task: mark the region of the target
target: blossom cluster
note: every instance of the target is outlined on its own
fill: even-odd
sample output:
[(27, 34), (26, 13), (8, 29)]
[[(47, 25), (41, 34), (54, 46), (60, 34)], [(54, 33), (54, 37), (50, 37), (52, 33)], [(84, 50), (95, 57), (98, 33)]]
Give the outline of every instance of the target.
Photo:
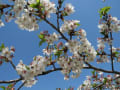
[(71, 3), (67, 3), (64, 9), (64, 13), (67, 15), (69, 15), (75, 12), (74, 7), (74, 5), (73, 7)]
[[(41, 8), (44, 8), (42, 9), (46, 17), (50, 18), (50, 14), (52, 13), (56, 13), (56, 10), (55, 5), (52, 1), (51, 3), (50, 0), (40, 0), (40, 4)], [(29, 0), (27, 1), (31, 4), (33, 4), (37, 3), (37, 0)]]
[[(82, 29), (81, 29), (76, 33), (81, 36), (80, 39), (80, 41), (76, 40), (69, 40), (65, 45), (70, 51), (73, 55), (74, 56), (67, 56), (69, 57), (65, 56), (62, 56), (58, 58), (58, 65), (59, 63), (63, 70), (62, 71), (62, 72), (65, 76), (65, 78), (64, 76), (65, 80), (69, 79), (70, 72), (72, 71), (74, 73), (70, 76), (73, 78), (75, 78), (79, 77), (79, 76), (81, 72), (82, 67), (83, 69), (84, 64), (84, 60), (88, 62), (89, 62), (93, 61), (96, 57), (96, 53), (97, 54), (93, 46), (91, 46), (91, 43), (87, 40), (86, 36), (86, 32)], [(83, 55), (85, 55), (85, 59), (84, 57)]]
[(0, 63), (2, 64), (4, 62), (8, 62), (12, 60), (14, 52), (15, 52), (15, 49), (12, 45), (10, 49), (7, 47), (3, 47), (0, 53)]
[(24, 9), (24, 6), (28, 3), (24, 0), (15, 0), (13, 10), (15, 14), (15, 17), (19, 17), (19, 16)]
[(81, 56), (79, 54), (85, 53), (86, 56), (88, 56), (84, 59), (88, 62), (93, 61), (95, 58), (97, 53), (96, 52), (94, 48), (91, 44), (87, 39), (86, 37), (86, 33), (85, 30), (81, 29), (78, 31), (78, 33), (80, 36), (80, 41), (74, 40), (72, 40), (66, 43), (66, 46), (69, 48), (70, 52), (74, 53), (73, 54), (78, 56), (79, 57)]
[[(99, 30), (100, 28), (100, 33), (105, 37), (101, 38), (98, 38), (98, 46), (97, 44), (98, 48), (97, 50), (100, 55), (99, 54), (99, 59), (97, 60), (98, 64), (100, 62), (109, 62), (108, 56), (105, 52), (104, 47), (105, 49), (105, 44), (107, 44), (111, 46), (112, 44), (112, 46), (111, 50), (112, 48), (112, 54), (116, 54), (114, 53), (118, 50), (114, 47), (113, 47), (112, 43), (113, 45), (112, 41), (113, 43), (113, 39), (109, 34), (113, 32), (118, 32), (120, 29), (120, 19), (119, 21), (116, 17), (112, 17), (111, 15), (108, 15), (107, 19), (105, 16), (101, 21), (100, 19), (100, 24), (98, 26)], [(118, 60), (119, 62), (119, 57)]]
[(24, 81), (23, 79), (23, 82), (27, 82), (25, 84), (26, 87), (30, 87), (35, 84), (37, 80), (33, 77), (35, 77), (40, 74), (41, 74), (45, 71), (45, 67), (47, 66), (49, 60), (46, 60), (48, 59), (42, 56), (38, 55), (39, 56), (35, 56), (33, 59), (32, 63), (29, 65), (22, 64), (24, 63), (21, 61), (19, 63), (16, 67), (16, 69), (19, 75), (23, 77)]
[(109, 19), (108, 19), (110, 23), (110, 25), (107, 24), (109, 23), (101, 23), (101, 21), (99, 26), (98, 24), (98, 28), (100, 29), (100, 32), (102, 32), (106, 31), (111, 32), (111, 30), (114, 32), (118, 32), (120, 29), (120, 20), (116, 19), (118, 18), (116, 17), (109, 16)]
[(117, 74), (113, 75), (115, 76), (110, 75), (104, 76), (103, 72), (99, 72), (99, 74), (97, 71), (96, 75), (94, 72), (92, 76), (87, 76), (87, 78), (83, 83), (83, 84), (78, 87), (77, 90), (91, 90), (91, 88), (96, 89), (100, 88), (103, 89), (118, 90), (120, 89), (119, 85), (120, 83), (119, 84), (120, 79), (114, 79), (120, 76)]
[(69, 78), (69, 77), (71, 70), (73, 74), (71, 76), (72, 78), (76, 78), (79, 77), (79, 76), (81, 72), (82, 67), (83, 69), (83, 58), (81, 57), (79, 58), (74, 56), (66, 57), (62, 56), (57, 60), (59, 61), (57, 61), (60, 66), (61, 66), (63, 70), (61, 72), (65, 75), (64, 78), (66, 80), (70, 79)]
[(59, 34), (56, 34), (54, 31), (54, 33), (49, 35), (45, 35), (45, 38), (48, 44), (52, 45), (54, 42), (54, 41), (58, 41), (59, 37)]
[(60, 31), (63, 33), (68, 32), (77, 28), (79, 24), (80, 21), (78, 20), (64, 20), (64, 24), (60, 27)]
[(17, 20), (15, 21), (19, 26), (21, 29), (27, 29), (29, 31), (34, 31), (39, 29), (39, 25), (37, 23), (35, 16), (30, 15), (29, 12), (25, 12), (27, 13), (23, 13), (21, 17), (17, 17)]

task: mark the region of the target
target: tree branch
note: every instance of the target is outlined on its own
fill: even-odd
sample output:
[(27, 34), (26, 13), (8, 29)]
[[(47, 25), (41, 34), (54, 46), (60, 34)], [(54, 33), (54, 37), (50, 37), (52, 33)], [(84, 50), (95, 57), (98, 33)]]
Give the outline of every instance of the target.
[(15, 70), (16, 70), (16, 67), (13, 63), (13, 62), (9, 60), (10, 63)]
[(101, 71), (107, 73), (109, 73), (120, 74), (120, 72), (115, 71), (111, 71), (99, 68), (93, 66), (87, 62), (85, 62), (88, 66), (89, 67), (84, 67), (84, 69), (93, 69), (97, 71)]
[[(111, 63), (112, 71), (114, 71), (114, 68), (113, 57), (112, 44), (110, 46), (111, 60)], [(112, 32), (110, 32), (110, 39), (112, 40), (113, 39), (112, 36)]]
[(24, 83), (21, 84), (17, 90), (19, 90), (23, 87), (26, 82), (25, 80)]
[(46, 72), (41, 73), (43, 74), (38, 74), (37, 76), (45, 75), (51, 73), (51, 72), (60, 71), (63, 69), (61, 68), (54, 68), (56, 69), (46, 71)]
[(57, 30), (59, 29), (55, 27), (57, 26), (55, 26), (45, 18), (44, 17), (44, 21), (57, 31), (62, 37), (64, 40), (69, 41), (60, 31), (61, 30)]
[(18, 82), (22, 80), (22, 78), (18, 78), (18, 79), (6, 81), (0, 81), (0, 84), (7, 83), (7, 84), (11, 83)]

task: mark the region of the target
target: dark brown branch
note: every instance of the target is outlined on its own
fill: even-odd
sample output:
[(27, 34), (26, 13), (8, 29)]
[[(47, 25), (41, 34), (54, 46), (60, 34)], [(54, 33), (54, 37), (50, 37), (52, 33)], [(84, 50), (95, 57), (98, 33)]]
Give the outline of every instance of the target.
[(93, 69), (97, 71), (101, 71), (107, 73), (109, 73), (120, 74), (120, 72), (115, 71), (111, 71), (99, 68), (93, 66), (87, 62), (85, 62), (88, 66), (89, 67), (84, 67), (84, 69)]
[(53, 28), (61, 35), (64, 40), (69, 41), (60, 31), (61, 30), (57, 30), (59, 29), (55, 27), (57, 26), (55, 26), (45, 18), (44, 21), (47, 23)]
[(16, 66), (14, 65), (12, 61), (9, 61), (13, 68), (16, 70)]
[[(110, 45), (110, 49), (111, 57), (111, 63), (112, 71), (114, 71), (114, 68), (113, 57), (112, 45)], [(110, 32), (110, 39), (112, 40), (113, 39), (112, 34), (112, 32)]]
[(17, 90), (19, 90), (23, 87), (26, 82), (25, 80), (24, 83), (21, 84)]
[(37, 76), (45, 75), (51, 73), (51, 72), (60, 71), (63, 69), (61, 68), (54, 68), (56, 69), (46, 71), (46, 72), (41, 73), (43, 74), (38, 74)]
[(5, 8), (11, 7), (11, 5), (5, 4), (0, 4), (0, 10), (4, 9)]
[(11, 83), (18, 82), (22, 80), (22, 78), (18, 78), (18, 79), (6, 81), (0, 81), (0, 84), (8, 83), (7, 84)]

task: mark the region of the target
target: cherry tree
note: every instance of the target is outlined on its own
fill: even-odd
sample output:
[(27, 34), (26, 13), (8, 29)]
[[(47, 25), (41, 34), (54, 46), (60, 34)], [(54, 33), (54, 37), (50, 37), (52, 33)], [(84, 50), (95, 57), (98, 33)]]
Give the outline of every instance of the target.
[[(15, 51), (15, 49), (12, 45), (10, 48), (6, 46), (3, 42), (0, 47), (0, 65), (3, 65), (4, 62), (10, 63), (11, 65), (18, 74), (19, 78), (11, 80), (6, 81), (2, 80), (0, 80), (0, 84), (8, 84), (8, 86), (7, 87), (3, 86), (0, 87), (4, 90), (13, 90), (15, 89), (20, 90), (23, 86), (27, 87), (31, 87), (35, 84), (37, 83), (38, 77), (48, 74), (52, 72), (59, 71), (64, 75), (64, 80), (68, 80), (70, 78), (76, 78), (80, 77), (81, 71), (83, 69), (88, 69), (92, 72), (92, 76), (88, 75), (86, 80), (85, 81), (84, 80), (82, 85), (78, 86), (78, 90), (92, 90), (90, 89), (97, 90), (101, 90), (105, 89), (118, 90), (120, 89), (120, 74), (119, 70), (115, 70), (114, 62), (120, 62), (120, 48), (114, 47), (113, 44), (113, 40), (115, 40), (113, 37), (113, 33), (119, 32), (120, 28), (120, 20), (116, 19), (118, 18), (113, 16), (109, 14), (111, 7), (109, 6), (104, 7), (99, 10), (100, 18), (99, 24), (98, 27), (100, 30), (101, 38), (100, 36), (97, 40), (98, 42), (97, 49), (95, 49), (91, 42), (87, 39), (87, 35), (85, 30), (80, 28), (80, 21), (78, 20), (67, 20), (66, 17), (68, 17), (75, 12), (75, 8), (74, 7), (71, 3), (67, 3), (63, 7), (64, 0), (58, 0), (56, 4), (52, 2), (49, 0), (12, 0), (8, 3), (4, 4), (0, 4), (0, 27), (6, 26), (2, 20), (5, 19), (6, 22), (9, 22), (14, 19), (19, 28), (23, 30), (27, 30), (29, 34), (29, 32), (33, 32), (40, 29), (38, 23), (43, 22), (41, 21), (47, 22), (45, 23), (49, 25), (56, 31), (52, 33), (48, 33), (50, 32), (46, 30), (40, 32), (38, 36), (40, 40), (39, 44), (40, 46), (45, 45), (47, 47), (42, 50), (44, 55), (37, 55), (33, 57), (33, 60), (30, 65), (28, 65), (24, 64), (22, 60), (16, 65), (14, 63), (12, 59), (13, 59)], [(107, 70), (102, 68), (98, 68), (98, 67), (91, 64), (91, 62), (96, 62), (97, 64), (101, 63), (106, 63), (111, 65), (111, 70)], [(54, 24), (48, 20), (50, 19), (52, 14), (56, 14), (56, 24)], [(16, 84), (21, 81), (22, 81), (22, 83), (19, 87), (15, 87)], [(50, 66), (52, 66), (51, 70), (47, 70), (46, 68)], [(109, 50), (105, 50), (105, 48), (109, 48)]]

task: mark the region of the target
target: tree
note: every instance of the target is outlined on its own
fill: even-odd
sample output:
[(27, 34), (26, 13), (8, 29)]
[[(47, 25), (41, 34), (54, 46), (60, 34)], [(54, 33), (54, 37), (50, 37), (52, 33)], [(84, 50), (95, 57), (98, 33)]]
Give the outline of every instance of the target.
[[(77, 89), (79, 90), (83, 90), (81, 89), (88, 90), (92, 89), (96, 90), (100, 89), (102, 90), (108, 88), (108, 89), (119, 90), (120, 88), (119, 78), (120, 78), (119, 74), (120, 74), (119, 70), (115, 70), (116, 65), (115, 67), (114, 61), (115, 62), (119, 63), (120, 59), (120, 55), (119, 51), (120, 49), (113, 46), (113, 42), (114, 38), (113, 37), (113, 33), (118, 32), (120, 29), (120, 21), (115, 17), (111, 17), (113, 16), (109, 14), (111, 7), (109, 6), (104, 7), (99, 10), (100, 18), (99, 24), (98, 27), (100, 30), (101, 37), (99, 38), (98, 39), (98, 47), (99, 48), (95, 49), (87, 38), (85, 30), (79, 28), (80, 25), (79, 20), (67, 20), (66, 17), (75, 12), (74, 7), (72, 4), (68, 3), (67, 2), (65, 6), (63, 6), (65, 1), (63, 0), (57, 0), (56, 6), (52, 1), (48, 0), (12, 0), (12, 3), (8, 2), (7, 4), (0, 4), (0, 10), (1, 14), (0, 27), (4, 26), (4, 22), (3, 24), (2, 19), (5, 15), (5, 18), (6, 22), (10, 22), (13, 19), (15, 19), (15, 23), (22, 29), (31, 32), (35, 31), (39, 29), (39, 27), (38, 23), (42, 22), (43, 21), (45, 22), (52, 27), (55, 31), (56, 32), (51, 33), (50, 30), (45, 30), (41, 32), (38, 36), (40, 40), (39, 45), (39, 46), (46, 45), (45, 47), (47, 48), (43, 49), (44, 56), (40, 55), (34, 56), (33, 60), (30, 65), (28, 65), (24, 64), (21, 60), (16, 66), (13, 61), (13, 60), (15, 49), (13, 46), (10, 48), (6, 47), (3, 42), (0, 47), (0, 65), (2, 65), (6, 62), (11, 64), (11, 65), (18, 74), (20, 78), (6, 81), (0, 80), (0, 84), (9, 84), (7, 87), (3, 86), (0, 87), (4, 90), (6, 89), (9, 90), (14, 90), (15, 85), (19, 82), (22, 81), (22, 83), (19, 87), (15, 87), (18, 89), (16, 90), (20, 90), (23, 86), (30, 87), (35, 84), (36, 84), (37, 80), (38, 77), (44, 75), (57, 71), (61, 71), (64, 76), (64, 79), (67, 80), (70, 78), (77, 78), (80, 76), (82, 68), (83, 69), (92, 69), (91, 73), (93, 74), (91, 76), (87, 76), (87, 80), (85, 80), (81, 86)], [(96, 66), (91, 64), (91, 62), (100, 63), (106, 63), (111, 65), (111, 69), (109, 70), (108, 70), (104, 68), (98, 68), (96, 64)], [(50, 17), (51, 19), (53, 14), (57, 17), (56, 22), (56, 24), (52, 23), (49, 19)], [(106, 44), (106, 48), (109, 48), (109, 50), (104, 49)], [(47, 69), (47, 68), (51, 66), (53, 68)], [(103, 73), (107, 73), (104, 76)]]

